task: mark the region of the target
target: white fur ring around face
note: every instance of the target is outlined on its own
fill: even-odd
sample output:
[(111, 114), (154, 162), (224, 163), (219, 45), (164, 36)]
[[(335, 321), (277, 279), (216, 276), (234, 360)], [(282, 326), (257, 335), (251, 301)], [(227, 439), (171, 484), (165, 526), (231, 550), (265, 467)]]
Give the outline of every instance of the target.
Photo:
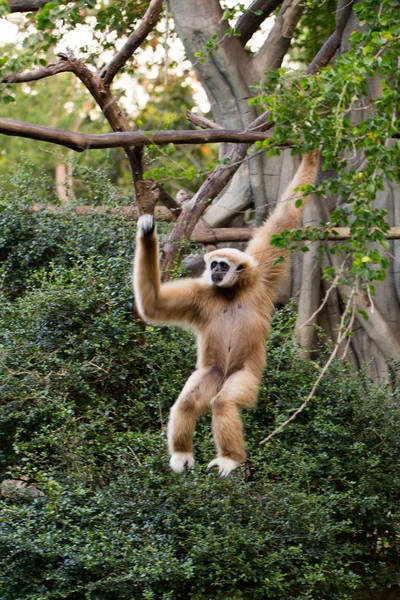
[(170, 462), (170, 466), (174, 472), (179, 473), (192, 469), (194, 465), (194, 458), (192, 453), (180, 452), (175, 452), (171, 454)]
[(218, 474), (220, 478), (225, 478), (229, 475), (231, 471), (238, 467), (240, 463), (229, 458), (225, 457), (220, 457), (213, 460), (208, 464), (207, 471), (211, 469), (212, 467), (217, 465), (219, 468)]
[(155, 220), (153, 215), (147, 214), (143, 214), (138, 220), (138, 231), (145, 237), (150, 236), (153, 234), (155, 227)]

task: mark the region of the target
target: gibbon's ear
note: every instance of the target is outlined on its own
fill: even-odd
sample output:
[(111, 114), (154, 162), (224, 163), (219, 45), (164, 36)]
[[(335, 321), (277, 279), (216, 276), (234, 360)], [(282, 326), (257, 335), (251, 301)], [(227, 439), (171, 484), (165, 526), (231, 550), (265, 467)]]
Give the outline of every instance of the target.
[(139, 218), (138, 223), (138, 234), (141, 234), (143, 237), (148, 238), (152, 236), (154, 232), (155, 228), (155, 219), (153, 215), (148, 214), (144, 214)]

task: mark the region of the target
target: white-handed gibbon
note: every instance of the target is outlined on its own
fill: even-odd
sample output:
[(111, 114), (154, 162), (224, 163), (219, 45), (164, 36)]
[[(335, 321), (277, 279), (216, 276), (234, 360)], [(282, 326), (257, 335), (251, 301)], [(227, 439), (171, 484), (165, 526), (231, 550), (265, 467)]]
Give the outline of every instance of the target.
[[(154, 323), (172, 323), (192, 328), (197, 335), (198, 353), (197, 368), (190, 377), (171, 410), (167, 432), (171, 468), (178, 473), (193, 467), (194, 462), (192, 440), (197, 418), (204, 412), (211, 411), (213, 432), (218, 457), (209, 463), (208, 468), (218, 466), (220, 477), (225, 477), (246, 458), (240, 410), (256, 405), (260, 380), (265, 364), (265, 338), (268, 333), (280, 282), (290, 268), (289, 252), (270, 245), (271, 236), (284, 230), (297, 228), (306, 199), (299, 186), (314, 183), (317, 174), (319, 152), (315, 151), (305, 155), (295, 176), (276, 208), (250, 241), (245, 252), (228, 248), (215, 250), (205, 255), (206, 269), (202, 277), (195, 279), (181, 279), (163, 284), (160, 283), (158, 244), (153, 215), (144, 214), (138, 221), (137, 244), (134, 264), (133, 283), (137, 309), (143, 320)], [(303, 198), (301, 206), (296, 207), (296, 201)]]

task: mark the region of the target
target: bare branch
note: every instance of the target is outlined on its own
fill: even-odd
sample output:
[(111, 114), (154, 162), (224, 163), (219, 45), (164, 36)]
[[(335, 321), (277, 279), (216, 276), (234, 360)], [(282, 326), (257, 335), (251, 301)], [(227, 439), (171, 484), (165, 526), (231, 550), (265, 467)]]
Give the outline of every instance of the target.
[[(138, 218), (138, 211), (136, 207), (130, 206), (123, 206), (115, 208), (111, 208), (107, 206), (100, 205), (96, 206), (77, 206), (73, 207), (67, 206), (60, 206), (52, 204), (44, 204), (34, 203), (28, 210), (28, 212), (39, 213), (44, 211), (53, 213), (74, 212), (77, 216), (84, 217), (94, 214), (102, 213), (106, 213), (113, 216), (122, 217), (128, 220), (133, 220)], [(162, 206), (157, 206), (155, 209), (155, 216), (157, 220), (164, 221), (173, 221), (173, 214), (166, 208)]]
[(314, 74), (322, 67), (327, 65), (333, 57), (340, 45), (344, 27), (351, 13), (354, 0), (340, 0), (338, 7), (336, 21), (336, 28), (335, 30), (324, 44), (313, 60), (307, 68), (307, 74)]
[(247, 8), (245, 12), (238, 20), (234, 29), (240, 33), (239, 39), (243, 46), (249, 41), (260, 26), (284, 0), (254, 0), (251, 5)]
[[(225, 243), (229, 242), (248, 241), (253, 237), (258, 228), (253, 227), (225, 228), (211, 228), (206, 226), (204, 222), (200, 221), (195, 227), (191, 239), (199, 243), (206, 244)], [(122, 216), (127, 219), (132, 220), (137, 219), (138, 215), (137, 208), (130, 206), (123, 206), (116, 208), (112, 208), (100, 205), (96, 206), (76, 206), (72, 207), (49, 204), (43, 204), (35, 203), (29, 210), (33, 213), (44, 211), (56, 213), (71, 209), (79, 216), (87, 216), (94, 213), (107, 213), (113, 216)], [(327, 238), (328, 241), (346, 240), (351, 238), (349, 228), (335, 228), (330, 231)], [(155, 213), (158, 220), (163, 221), (171, 221), (174, 219), (172, 212), (176, 210), (175, 207), (156, 206)], [(400, 227), (391, 227), (385, 234), (385, 238), (389, 240), (400, 240)], [(327, 301), (330, 293), (335, 288), (342, 272), (340, 272), (336, 277), (334, 281), (327, 291), (323, 303), (319, 308), (316, 314), (323, 308)], [(339, 231), (339, 237), (334, 233)]]
[(176, 218), (181, 214), (182, 208), (180, 204), (173, 198), (166, 191), (163, 186), (157, 183), (153, 183), (152, 189), (152, 193), (156, 200), (158, 200), (165, 206), (170, 209)]
[[(192, 236), (195, 241), (206, 244), (245, 241), (249, 241), (253, 236), (258, 229), (253, 227), (223, 228), (205, 228), (204, 226), (196, 227)], [(346, 227), (339, 227), (335, 228), (331, 228), (326, 239), (330, 241), (346, 240), (351, 239), (350, 228)], [(400, 227), (391, 227), (384, 235), (385, 239), (390, 240), (400, 240)]]
[(179, 241), (182, 237), (189, 238), (192, 234), (195, 226), (207, 207), (231, 179), (246, 155), (248, 147), (247, 143), (242, 143), (231, 146), (230, 150), (226, 155), (229, 161), (226, 165), (218, 165), (212, 173), (207, 178), (193, 198), (183, 210), (177, 222), (169, 236), (163, 250), (161, 262), (161, 267), (164, 272), (164, 279), (167, 279), (169, 275), (168, 271), (173, 265), (180, 253), (181, 247)]
[(186, 115), (189, 121), (195, 125), (203, 129), (222, 129), (224, 128), (220, 125), (207, 118), (202, 115), (187, 110)]
[(158, 20), (162, 7), (163, 0), (151, 0), (148, 8), (139, 26), (129, 37), (127, 41), (121, 49), (101, 72), (100, 77), (104, 80), (104, 85), (109, 86), (117, 73), (127, 62), (135, 51), (143, 42), (154, 27)]
[(303, 0), (284, 0), (274, 25), (265, 42), (258, 52), (254, 57), (252, 61), (255, 71), (261, 78), (265, 72), (276, 69), (281, 66), (282, 61), (288, 49), (296, 26), (304, 11), (304, 4)]
[(335, 30), (331, 35), (319, 51), (307, 69), (307, 74), (313, 74), (317, 72), (321, 67), (329, 63), (335, 54), (340, 45), (341, 41), (341, 37)]
[(14, 73), (10, 72), (5, 74), (0, 81), (0, 83), (23, 83), (35, 81), (64, 72), (71, 72), (73, 69), (68, 59), (67, 55), (60, 54), (60, 60), (55, 63), (51, 63), (41, 68), (35, 70), (22, 73)]
[(202, 144), (223, 142), (250, 143), (267, 139), (268, 135), (262, 132), (254, 132), (234, 130), (205, 130), (201, 131), (187, 130), (155, 131), (140, 132), (134, 131), (128, 131), (103, 134), (86, 134), (32, 124), (24, 122), (0, 118), (0, 133), (7, 135), (23, 137), (52, 143), (68, 147), (78, 152), (95, 149), (132, 146), (140, 148), (150, 145), (166, 145), (171, 143), (184, 144)]
[(345, 26), (352, 11), (352, 8), (355, 0), (339, 0), (337, 9), (336, 14), (336, 29), (337, 33), (341, 36), (343, 32)]
[(49, 0), (8, 0), (8, 3), (11, 13), (24, 12), (34, 12), (38, 10), (46, 4)]
[(67, 147), (80, 153), (86, 150), (95, 150), (101, 148), (114, 148), (128, 146), (134, 146), (140, 148), (154, 144), (158, 146), (163, 146), (169, 144), (214, 144), (218, 142), (237, 142), (249, 144), (267, 139), (268, 135), (262, 132), (244, 131), (225, 129), (204, 129), (203, 131), (183, 130), (159, 131), (123, 131), (114, 133), (88, 134), (29, 123), (22, 121), (14, 121), (10, 119), (0, 119), (0, 133), (8, 135), (28, 138)]

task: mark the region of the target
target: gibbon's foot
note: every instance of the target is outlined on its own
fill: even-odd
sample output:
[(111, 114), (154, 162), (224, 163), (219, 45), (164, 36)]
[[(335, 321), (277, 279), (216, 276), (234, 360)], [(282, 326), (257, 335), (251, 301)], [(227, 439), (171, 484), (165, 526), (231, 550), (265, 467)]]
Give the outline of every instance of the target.
[(227, 457), (220, 457), (213, 460), (208, 464), (207, 471), (211, 469), (212, 467), (217, 465), (219, 468), (218, 474), (220, 478), (225, 478), (229, 475), (231, 471), (238, 467), (240, 463), (234, 460)]
[(147, 214), (143, 214), (138, 220), (138, 231), (140, 231), (144, 237), (148, 237), (152, 236), (153, 233), (155, 228), (155, 219), (153, 215)]
[(192, 453), (186, 452), (175, 452), (171, 454), (170, 462), (170, 466), (174, 472), (178, 473), (182, 473), (183, 471), (192, 469), (194, 465), (194, 458)]

